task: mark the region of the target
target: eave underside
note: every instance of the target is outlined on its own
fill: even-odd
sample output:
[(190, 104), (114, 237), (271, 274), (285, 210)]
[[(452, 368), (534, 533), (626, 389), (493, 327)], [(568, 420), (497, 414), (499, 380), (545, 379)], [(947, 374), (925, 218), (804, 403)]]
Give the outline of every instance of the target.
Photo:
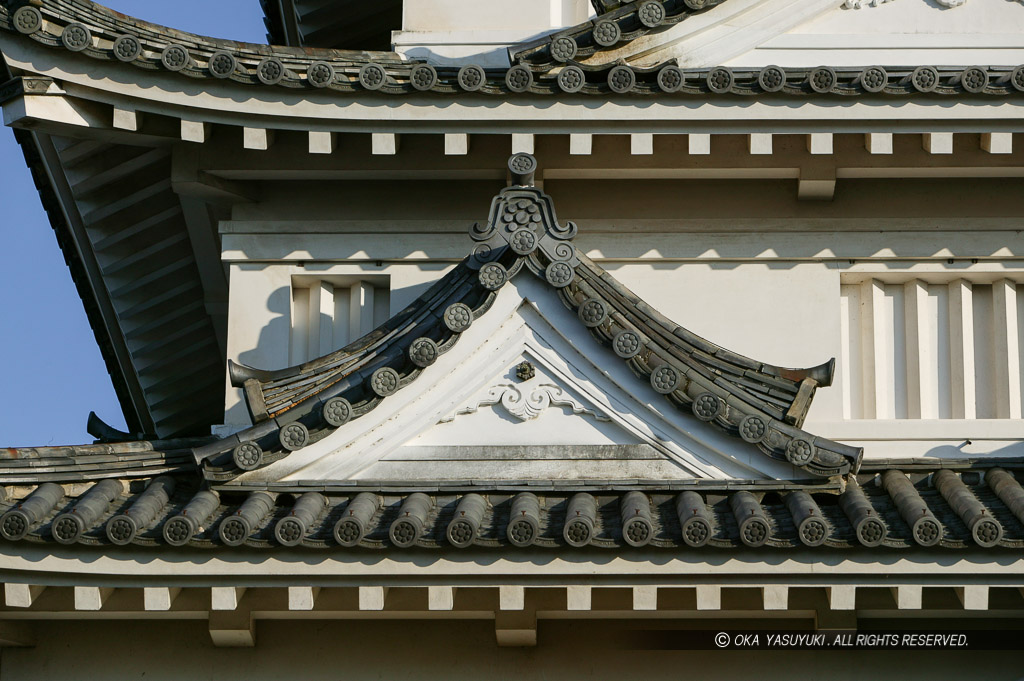
[(140, 436), (163, 437), (209, 434), (209, 426), (222, 420), (223, 339), (226, 308), (226, 282), (217, 265), (204, 282), (197, 263), (201, 241), (215, 239), (209, 219), (194, 228), (208, 233), (190, 233), (181, 200), (170, 187), (171, 161), (169, 149), (61, 137), (39, 132), (15, 131), (82, 300), (131, 432)]
[(391, 32), (400, 29), (402, 24), (402, 0), (379, 0), (372, 2), (345, 0), (261, 0), (268, 43), (290, 46), (387, 51), (391, 48)]
[[(576, 651), (600, 649), (602, 668), (635, 666), (637, 651), (643, 651), (648, 671), (659, 665), (657, 652), (675, 651), (674, 665), (684, 649), (714, 650), (713, 633), (749, 629), (827, 634), (881, 631), (970, 633), (971, 664), (976, 667), (980, 650), (1010, 650), (1014, 665), (1020, 661), (1012, 641), (1024, 604), (1019, 582), (988, 572), (987, 583), (961, 572), (937, 580), (925, 573), (896, 573), (899, 584), (886, 584), (856, 571), (814, 578), (791, 572), (778, 582), (779, 571), (794, 566), (791, 561), (757, 576), (728, 574), (734, 563), (725, 559), (713, 575), (706, 570), (690, 572), (673, 561), (674, 575), (621, 574), (605, 576), (578, 572), (594, 564), (554, 565), (546, 577), (506, 572), (521, 567), (497, 563), (481, 575), (440, 571), (421, 565), (418, 577), (408, 578), (399, 564), (379, 563), (380, 573), (334, 578), (276, 571), (274, 583), (232, 572), (193, 579), (141, 575), (86, 577), (51, 585), (38, 578), (22, 583), (17, 572), (3, 571), (6, 605), (0, 605), (0, 646), (37, 646), (37, 651), (4, 651), (5, 668), (43, 655), (51, 665), (70, 653), (77, 669), (91, 669), (85, 643), (104, 653), (103, 671), (121, 678), (127, 656), (109, 655), (110, 638), (123, 636), (145, 649), (145, 660), (174, 655), (173, 674), (208, 673), (219, 666), (225, 654), (207, 658), (203, 651), (210, 646), (257, 647), (263, 669), (287, 661), (283, 674), (302, 656), (305, 670), (312, 673), (324, 649), (309, 642), (327, 637), (361, 653), (345, 669), (349, 678), (378, 678), (381, 673), (407, 674), (422, 650), (459, 651), (444, 664), (445, 675), (457, 672), (468, 660), (495, 656), (497, 646), (541, 646), (550, 664), (572, 646), (571, 667), (581, 664)], [(910, 674), (902, 672), (899, 678), (936, 678), (958, 667), (950, 653), (920, 652)], [(845, 666), (878, 677), (880, 661), (887, 653), (876, 651), (845, 652)], [(415, 638), (404, 656), (395, 656), (388, 642), (397, 636)], [(985, 674), (992, 674), (1011, 659), (985, 653)], [(772, 667), (789, 668), (791, 658), (785, 653), (772, 652)], [(942, 659), (942, 667), (914, 677), (934, 659)], [(749, 678), (748, 666), (742, 676), (726, 671), (717, 674), (722, 679)], [(189, 641), (189, 654), (182, 655), (182, 642)], [(817, 662), (828, 652), (813, 650)], [(131, 670), (138, 670), (139, 657), (133, 657)], [(750, 652), (729, 651), (733, 658)], [(1008, 629), (1009, 638), (993, 634)], [(235, 664), (223, 674), (238, 672)]]

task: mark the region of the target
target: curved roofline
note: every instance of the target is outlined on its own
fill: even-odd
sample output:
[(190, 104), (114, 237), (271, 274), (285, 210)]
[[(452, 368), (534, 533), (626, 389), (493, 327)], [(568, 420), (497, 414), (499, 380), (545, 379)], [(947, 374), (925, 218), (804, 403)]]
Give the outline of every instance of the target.
[[(126, 17), (87, 0), (42, 0), (40, 6), (23, 6), (14, 11), (0, 4), (0, 29), (20, 34), (49, 47), (63, 49), (108, 62), (117, 60), (145, 70), (161, 70), (192, 79), (225, 80), (244, 85), (342, 93), (368, 92), (395, 95), (426, 93), (450, 95), (475, 93), (512, 98), (530, 95), (572, 95), (611, 96), (646, 95), (711, 98), (738, 96), (824, 97), (959, 96), (1006, 97), (1024, 95), (1024, 66), (866, 66), (862, 68), (813, 68), (785, 69), (775, 66), (743, 70), (724, 67), (682, 69), (672, 61), (645, 68), (616, 63), (589, 65), (568, 57), (561, 61), (552, 56), (559, 40), (576, 41), (571, 36), (556, 34), (544, 43), (516, 54), (541, 60), (538, 65), (525, 60), (506, 70), (490, 70), (471, 64), (456, 68), (404, 61), (398, 54), (266, 46), (197, 36)], [(591, 27), (613, 15), (635, 23), (648, 5), (664, 6), (655, 0), (614, 9)], [(688, 17), (688, 10), (672, 17)]]
[(694, 483), (677, 485), (506, 487), (481, 485), (430, 487), (410, 485), (304, 486), (209, 490), (184, 477), (163, 475), (131, 484), (110, 478), (85, 489), (71, 490), (46, 482), (16, 502), (0, 501), (0, 534), (13, 548), (7, 564), (41, 547), (58, 559), (74, 554), (103, 556), (113, 545), (131, 547), (150, 560), (158, 553), (204, 549), (225, 552), (236, 560), (257, 549), (288, 562), (291, 550), (331, 550), (333, 561), (352, 560), (357, 549), (384, 550), (396, 553), (428, 549), (442, 555), (461, 549), (512, 561), (526, 552), (543, 551), (550, 555), (595, 549), (620, 551), (624, 558), (642, 550), (700, 553), (707, 550), (808, 549), (820, 560), (833, 560), (837, 550), (1021, 550), (1024, 513), (1015, 501), (1024, 492), (1017, 478), (1021, 468), (994, 466), (985, 473), (993, 481), (986, 485), (977, 471), (937, 467), (933, 475), (909, 477), (899, 468), (886, 469), (879, 485), (863, 486), (852, 476), (843, 487), (772, 481), (734, 481), (727, 487)]

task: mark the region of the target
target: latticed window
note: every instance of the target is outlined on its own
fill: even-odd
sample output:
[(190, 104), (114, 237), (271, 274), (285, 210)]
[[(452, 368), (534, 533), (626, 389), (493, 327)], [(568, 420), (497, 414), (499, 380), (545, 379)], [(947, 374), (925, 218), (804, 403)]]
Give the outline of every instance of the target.
[(390, 287), (389, 276), (358, 277), (331, 277), (319, 278), (307, 276), (294, 277), (292, 283), (292, 321), (290, 343), (290, 362), (296, 364), (316, 358), (340, 348), (364, 335), (388, 319), (390, 315)]
[(1003, 278), (958, 278), (951, 280), (912, 278), (897, 282), (887, 276), (884, 280), (869, 277), (858, 281), (844, 281), (841, 290), (842, 328), (842, 374), (844, 389), (844, 417), (851, 419), (1018, 419), (1022, 418), (1021, 335), (1024, 324), (1024, 284)]

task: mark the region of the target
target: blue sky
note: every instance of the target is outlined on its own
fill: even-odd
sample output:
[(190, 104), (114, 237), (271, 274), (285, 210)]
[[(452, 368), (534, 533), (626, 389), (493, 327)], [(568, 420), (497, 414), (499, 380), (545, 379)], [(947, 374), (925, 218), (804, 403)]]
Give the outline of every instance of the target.
[[(11, 130), (5, 127), (0, 132), (0, 240), (5, 263), (0, 270), (0, 377), (0, 446), (75, 444), (92, 442), (84, 427), (90, 409), (110, 424), (123, 429), (124, 419), (82, 305)], [(266, 42), (259, 0), (179, 0), (173, 3), (148, 0), (107, 0), (101, 3), (118, 11), (145, 20), (204, 35), (249, 42)]]

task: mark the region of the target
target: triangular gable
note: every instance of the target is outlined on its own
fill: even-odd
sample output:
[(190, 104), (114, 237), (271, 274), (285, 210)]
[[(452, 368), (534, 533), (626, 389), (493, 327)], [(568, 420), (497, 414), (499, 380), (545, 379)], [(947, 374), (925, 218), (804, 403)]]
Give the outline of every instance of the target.
[(710, 343), (659, 314), (572, 246), (576, 225), (558, 223), (551, 198), (531, 185), (536, 159), (519, 153), (508, 162), (515, 184), (494, 197), (487, 224), (474, 226), (471, 235), (478, 243), (472, 255), (395, 318), (353, 345), (304, 365), (270, 373), (233, 365), (232, 379), (245, 390), (256, 426), (196, 452), (210, 480), (228, 481), (249, 470), (240, 480), (343, 480), (362, 475), (366, 468), (435, 425), (487, 386), (487, 380), (511, 367), (527, 351), (546, 358), (547, 369), (554, 370), (562, 363), (564, 389), (575, 391), (659, 451), (694, 477), (791, 477), (786, 461), (810, 475), (838, 475), (857, 468), (862, 451), (805, 433), (800, 428), (817, 386), (831, 383), (832, 362), (808, 369), (783, 369), (744, 357)]
[[(736, 447), (734, 439), (679, 412), (649, 385), (638, 381), (620, 359), (580, 330), (578, 320), (540, 280), (522, 275), (503, 287), (484, 316), (463, 332), (458, 345), (424, 370), (412, 384), (381, 402), (368, 416), (345, 425), (333, 434), (262, 469), (242, 476), (238, 481), (359, 479), (394, 478), (398, 468), (376, 465), (381, 460), (400, 460), (402, 447), (449, 443), (451, 447), (493, 445), (493, 460), (504, 465), (476, 469), (495, 479), (522, 479), (538, 468), (505, 461), (498, 449), (515, 445), (560, 444), (575, 449), (599, 444), (628, 446), (641, 443), (666, 465), (636, 467), (622, 466), (618, 477), (731, 479), (808, 477), (790, 466), (770, 461), (754, 448)], [(500, 431), (486, 430), (467, 440), (466, 431), (489, 419), (474, 419), (496, 397), (499, 403), (508, 387), (527, 398), (544, 385), (566, 406), (550, 417), (574, 422), (572, 428), (553, 435), (548, 415), (519, 419), (513, 415)], [(519, 381), (509, 375), (526, 357), (541, 374), (540, 380)], [(607, 478), (608, 466), (592, 470), (583, 465), (575, 467), (578, 478)], [(440, 479), (477, 477), (454, 465), (449, 471), (435, 471)], [(404, 467), (409, 476), (420, 479), (423, 473)], [(446, 430), (463, 438), (445, 437)]]

